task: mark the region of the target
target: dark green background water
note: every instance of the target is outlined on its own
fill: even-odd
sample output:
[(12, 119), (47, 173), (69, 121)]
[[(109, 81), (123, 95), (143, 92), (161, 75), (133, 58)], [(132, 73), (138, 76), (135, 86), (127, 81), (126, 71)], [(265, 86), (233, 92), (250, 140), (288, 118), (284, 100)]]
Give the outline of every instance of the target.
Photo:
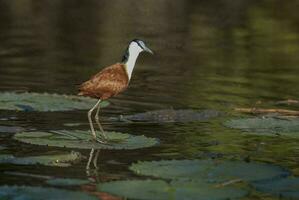
[[(103, 181), (116, 177), (126, 179), (135, 175), (126, 168), (133, 162), (140, 160), (154, 160), (174, 158), (199, 158), (215, 156), (243, 159), (248, 157), (252, 159), (281, 165), (299, 174), (299, 156), (298, 141), (293, 140), (240, 135), (238, 131), (232, 130), (222, 127), (218, 120), (209, 123), (167, 124), (129, 124), (109, 122), (108, 117), (166, 108), (216, 109), (233, 115), (232, 108), (254, 106), (257, 101), (270, 102), (285, 99), (299, 99), (299, 16), (298, 12), (299, 1), (293, 0), (286, 1), (272, 0), (242, 0), (238, 1), (228, 0), (197, 1), (149, 0), (92, 0), (88, 1), (70, 0), (44, 0), (40, 1), (26, 0), (0, 0), (0, 91), (10, 90), (73, 94), (77, 94), (77, 86), (103, 67), (120, 61), (128, 42), (135, 38), (143, 39), (154, 52), (154, 57), (144, 53), (138, 59), (129, 88), (126, 92), (111, 100), (112, 106), (103, 109), (104, 129), (160, 138), (161, 146), (131, 151), (122, 151), (102, 150), (99, 159), (100, 170), (98, 178)], [(1, 111), (0, 117), (15, 116), (19, 119), (9, 122), (14, 125), (45, 130), (66, 128), (62, 124), (76, 122), (87, 123), (86, 111), (43, 113), (28, 113)], [(47, 174), (52, 176), (86, 178), (85, 166), (86, 160), (70, 168), (50, 168), (38, 166), (22, 166), (0, 165), (1, 170), (28, 172), (38, 174)], [(35, 155), (39, 153), (58, 152), (62, 149), (31, 146), (18, 143), (6, 135), (0, 138), (0, 142), (9, 147), (8, 151), (18, 155)], [(20, 184), (41, 185), (36, 179), (15, 177), (1, 174), (0, 184)], [(89, 151), (79, 151), (88, 157)], [(248, 199), (263, 198), (254, 196)], [(88, 129), (88, 124), (83, 128)]]

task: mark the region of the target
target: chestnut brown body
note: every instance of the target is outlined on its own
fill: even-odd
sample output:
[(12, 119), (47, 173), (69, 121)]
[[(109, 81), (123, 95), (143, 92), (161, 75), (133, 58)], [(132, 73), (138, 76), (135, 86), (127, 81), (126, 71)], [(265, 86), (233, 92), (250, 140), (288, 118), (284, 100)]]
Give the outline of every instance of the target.
[(129, 81), (128, 75), (127, 73), (125, 64), (121, 63), (116, 63), (118, 64), (115, 64), (105, 68), (101, 71), (79, 86), (79, 91), (80, 91), (78, 95), (88, 96), (94, 98), (105, 100), (109, 98), (118, 94), (126, 89), (128, 85)]

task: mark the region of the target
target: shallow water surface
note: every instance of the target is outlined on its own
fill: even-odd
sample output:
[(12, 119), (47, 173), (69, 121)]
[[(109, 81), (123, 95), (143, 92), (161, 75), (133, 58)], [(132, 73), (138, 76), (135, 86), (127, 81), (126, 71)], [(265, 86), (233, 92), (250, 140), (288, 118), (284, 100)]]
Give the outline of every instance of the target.
[[(260, 105), (270, 108), (276, 101), (288, 99), (299, 99), (299, 54), (298, 3), (294, 1), (283, 2), (276, 0), (253, 1), (249, 0), (237, 1), (174, 1), (170, 0), (158, 1), (141, 0), (137, 1), (104, 0), (100, 1), (64, 1), (0, 0), (0, 92), (8, 91), (68, 94), (76, 94), (78, 85), (103, 67), (120, 61), (128, 42), (135, 38), (143, 39), (154, 52), (154, 56), (143, 54), (138, 58), (128, 90), (111, 100), (110, 106), (103, 109), (101, 116), (105, 130), (158, 138), (161, 144), (151, 147), (132, 150), (100, 150), (98, 160), (98, 170), (85, 171), (90, 151), (86, 150), (40, 146), (21, 143), (13, 139), (11, 131), (4, 133), (0, 132), (0, 152), (17, 156), (31, 156), (70, 152), (72, 150), (80, 152), (84, 158), (70, 167), (65, 168), (36, 165), (24, 165), (0, 164), (0, 185), (21, 185), (42, 186), (46, 185), (43, 179), (8, 173), (13, 172), (27, 173), (60, 178), (89, 178), (98, 183), (116, 180), (143, 179), (128, 169), (131, 164), (140, 161), (171, 159), (207, 159), (256, 161), (280, 166), (288, 170), (294, 175), (299, 175), (299, 157), (298, 140), (285, 137), (271, 137), (241, 134), (242, 131), (223, 126), (223, 122), (231, 118), (247, 116), (233, 111), (237, 107), (254, 107)], [(66, 129), (88, 130), (87, 110), (52, 112), (20, 112), (0, 110), (0, 126), (13, 126), (24, 129), (44, 131)], [(152, 123), (148, 122), (128, 123), (111, 119), (124, 115), (128, 115), (161, 109), (191, 109), (198, 110), (211, 109), (224, 113), (220, 117), (205, 121), (195, 122)], [(260, 193), (253, 190), (243, 199), (274, 199), (277, 198), (266, 193)], [(95, 187), (91, 185), (77, 189), (94, 194)], [(280, 108), (299, 109), (297, 105)], [(65, 126), (71, 123), (75, 126)]]

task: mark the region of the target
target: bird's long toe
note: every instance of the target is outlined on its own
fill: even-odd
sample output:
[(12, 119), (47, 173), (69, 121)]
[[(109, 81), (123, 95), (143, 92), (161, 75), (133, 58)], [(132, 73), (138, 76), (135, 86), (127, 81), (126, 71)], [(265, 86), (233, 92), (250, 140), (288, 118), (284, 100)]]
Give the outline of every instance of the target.
[(97, 137), (94, 141), (98, 143), (105, 144), (109, 143), (106, 141), (108, 140), (103, 140), (103, 139)]

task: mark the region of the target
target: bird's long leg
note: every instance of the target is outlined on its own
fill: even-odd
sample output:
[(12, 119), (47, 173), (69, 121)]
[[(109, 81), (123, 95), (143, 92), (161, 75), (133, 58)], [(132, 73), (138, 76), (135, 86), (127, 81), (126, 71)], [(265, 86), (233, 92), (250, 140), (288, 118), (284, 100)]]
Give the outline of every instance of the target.
[(96, 170), (97, 169), (98, 169), (97, 163), (100, 151), (99, 148), (96, 152), (95, 156), (93, 160), (93, 164)]
[(100, 105), (99, 103), (95, 117), (95, 120), (101, 132), (101, 135), (106, 141), (107, 137), (105, 133), (104, 130), (101, 125), (99, 121), (99, 113), (100, 109)]
[[(92, 113), (95, 108), (97, 108), (97, 107), (101, 101), (102, 100), (98, 100), (98, 101), (88, 112), (88, 118), (91, 130), (92, 135), (94, 140), (98, 141), (97, 140), (97, 138), (95, 130), (93, 126), (93, 123), (91, 117)], [(101, 142), (100, 140), (99, 142)]]

